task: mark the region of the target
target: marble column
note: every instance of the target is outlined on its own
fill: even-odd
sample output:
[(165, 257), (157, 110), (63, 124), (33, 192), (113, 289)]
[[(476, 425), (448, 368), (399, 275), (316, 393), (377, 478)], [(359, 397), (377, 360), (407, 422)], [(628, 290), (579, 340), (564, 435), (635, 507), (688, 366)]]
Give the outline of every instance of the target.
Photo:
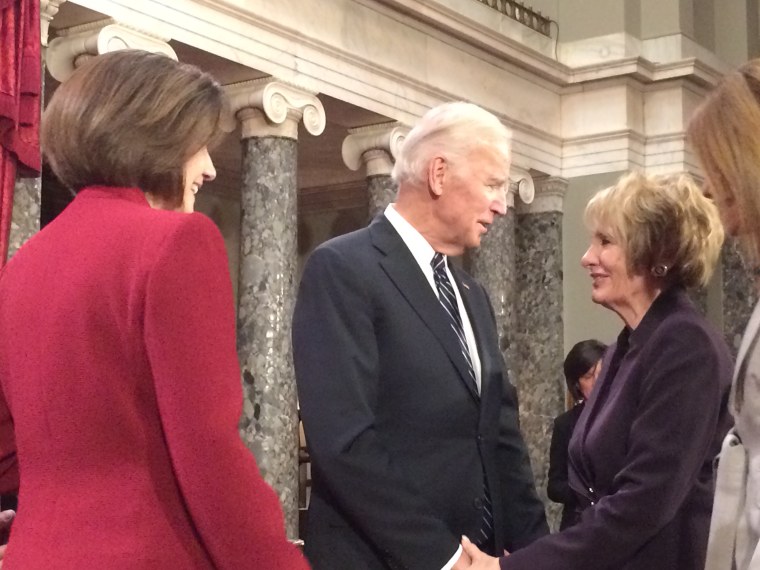
[[(42, 178), (38, 175), (27, 176), (22, 172), (17, 174), (15, 186), (9, 241), (8, 260), (12, 257), (20, 247), (40, 229), (41, 197)], [(42, 81), (44, 94), (45, 58), (45, 53), (47, 49), (49, 28), (50, 23), (57, 13), (60, 6), (66, 0), (41, 0), (40, 5), (42, 64)]]
[(565, 390), (562, 368), (564, 354), (563, 319), (562, 226), (563, 199), (568, 182), (560, 178), (549, 177), (536, 180), (536, 198), (531, 204), (519, 204), (518, 209), (516, 236), (517, 266), (516, 275), (516, 314), (514, 378), (520, 399), (521, 428), (528, 447), (539, 496), (545, 502), (551, 526), (556, 529), (560, 507), (549, 501), (546, 495), (550, 443), (553, 419), (564, 410)]
[(366, 168), (368, 200), (368, 216), (370, 220), (383, 211), (395, 198), (397, 187), (391, 176), (393, 165), (402, 144), (410, 129), (397, 123), (383, 123), (348, 129), (349, 134), (344, 140), (342, 147), (342, 154), (344, 162), (351, 170), (357, 170), (364, 164)]
[(19, 248), (40, 229), (41, 195), (41, 178), (18, 176), (16, 180), (14, 191), (8, 253), (8, 259), (12, 258)]
[(726, 239), (721, 255), (722, 296), (721, 294), (723, 329), (724, 336), (734, 356), (738, 353), (742, 336), (757, 299), (757, 293), (752, 280), (743, 264), (738, 248), (738, 244), (731, 238)]
[(302, 118), (306, 130), (314, 135), (320, 134), (326, 125), (324, 109), (315, 94), (268, 78), (227, 87), (232, 106), (242, 124), (243, 168), (241, 243), (239, 266), (237, 338), (244, 390), (244, 407), (240, 427), (241, 437), (254, 454), (264, 477), (278, 493), (284, 510), (287, 535), (296, 539), (298, 532), (298, 436), (297, 397), (292, 363), (291, 322), (296, 292), (297, 233), (297, 150), (298, 125)]
[(516, 184), (511, 184), (507, 197), (507, 212), (505, 216), (496, 219), (483, 239), (480, 248), (470, 251), (465, 262), (469, 271), (487, 290), (494, 310), (499, 338), (500, 348), (508, 369), (511, 381), (515, 383), (514, 372), (515, 359), (514, 348), (516, 289), (516, 214), (514, 205), (515, 201)]
[[(375, 175), (371, 176), (367, 176), (367, 189), (369, 202), (368, 205), (368, 219), (371, 220), (376, 216), (384, 211), (387, 206), (394, 201), (397, 191), (397, 186), (390, 175)], [(375, 152), (383, 152), (381, 151), (372, 151)]]

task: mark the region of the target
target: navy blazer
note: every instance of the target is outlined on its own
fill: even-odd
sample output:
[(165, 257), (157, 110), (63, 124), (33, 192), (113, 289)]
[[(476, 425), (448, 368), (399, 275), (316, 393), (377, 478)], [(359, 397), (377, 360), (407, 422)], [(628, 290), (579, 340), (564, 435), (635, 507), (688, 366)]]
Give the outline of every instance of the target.
[(456, 551), (461, 535), (476, 536), (481, 525), (484, 471), (493, 503), (496, 548), (516, 549), (547, 532), (543, 506), (536, 494), (525, 445), (519, 431), (515, 391), (508, 381), (498, 342), (493, 313), (484, 289), (464, 272), (451, 268), (474, 329), (482, 370), (481, 395), (472, 385), (460, 347), (443, 308), (407, 246), (382, 214), (367, 228), (327, 241), (312, 254), (303, 273), (293, 323), (294, 362), (305, 433), (312, 458), (313, 487), (308, 515), (305, 551), (315, 570), (382, 570), (387, 569), (440, 570)]
[(598, 381), (574, 431), (570, 446), (570, 485), (587, 506), (578, 524), (560, 533), (544, 538), (500, 561), (502, 570), (607, 570), (703, 570), (714, 488), (712, 462), (732, 421), (726, 407), (733, 361), (721, 335), (700, 315), (682, 289), (674, 288), (659, 295), (635, 330), (624, 330), (605, 356)]

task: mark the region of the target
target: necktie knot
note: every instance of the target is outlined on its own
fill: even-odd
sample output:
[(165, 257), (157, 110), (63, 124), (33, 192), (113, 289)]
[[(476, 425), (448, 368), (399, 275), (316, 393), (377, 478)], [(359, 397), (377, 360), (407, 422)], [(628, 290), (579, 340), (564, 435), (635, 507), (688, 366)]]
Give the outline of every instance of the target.
[(431, 265), (434, 271), (439, 271), (443, 267), (445, 267), (445, 257), (442, 253), (436, 252), (433, 257), (431, 261)]

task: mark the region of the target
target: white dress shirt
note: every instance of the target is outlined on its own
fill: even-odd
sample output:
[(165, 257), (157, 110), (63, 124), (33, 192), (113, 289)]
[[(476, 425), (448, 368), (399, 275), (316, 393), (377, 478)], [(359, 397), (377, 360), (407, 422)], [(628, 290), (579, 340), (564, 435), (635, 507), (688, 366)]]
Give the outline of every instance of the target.
[[(437, 297), (438, 293), (434, 278), (434, 272), (431, 263), (436, 252), (423, 236), (406, 220), (395, 209), (394, 204), (389, 204), (383, 213), (401, 238), (414, 257)], [(465, 336), (471, 358), (477, 386), (479, 391), (481, 386), (481, 363), (471, 322), (456, 282), (448, 266), (448, 256), (444, 256), (446, 262), (445, 268), (455, 294), (461, 318)]]

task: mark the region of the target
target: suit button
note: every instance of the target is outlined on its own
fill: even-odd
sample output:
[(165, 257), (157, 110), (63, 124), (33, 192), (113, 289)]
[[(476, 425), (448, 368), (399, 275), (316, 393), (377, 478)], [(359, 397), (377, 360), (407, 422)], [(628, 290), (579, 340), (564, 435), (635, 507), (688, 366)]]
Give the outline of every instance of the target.
[(482, 442), (483, 438), (483, 436), (479, 434), (478, 434), (476, 439), (477, 439), (478, 442)]
[(479, 497), (475, 499), (474, 498), (473, 505), (477, 510), (481, 510), (483, 507), (483, 502), (482, 498)]

